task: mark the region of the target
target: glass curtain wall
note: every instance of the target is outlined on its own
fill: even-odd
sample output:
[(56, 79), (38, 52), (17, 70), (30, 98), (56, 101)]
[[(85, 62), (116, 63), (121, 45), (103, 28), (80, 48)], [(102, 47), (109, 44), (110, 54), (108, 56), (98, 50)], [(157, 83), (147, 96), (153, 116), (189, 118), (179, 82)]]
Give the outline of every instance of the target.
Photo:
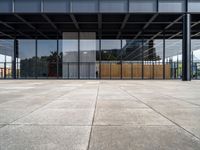
[(101, 73), (100, 75), (102, 79), (120, 79), (121, 77), (121, 69), (122, 71), (121, 64), (121, 40), (117, 40), (113, 39), (114, 40), (101, 40), (101, 65), (100, 67)]
[(36, 40), (18, 40), (18, 51), (17, 68), (17, 74), (19, 78), (34, 78), (36, 75), (36, 59), (37, 61), (36, 54)]
[(39, 78), (56, 78), (57, 76), (57, 54), (58, 56), (57, 47), (57, 40), (38, 40), (37, 43), (37, 54), (36, 71), (36, 76)]
[(163, 79), (163, 40), (161, 39), (155, 39), (151, 40), (145, 40), (144, 43), (143, 60), (144, 60), (143, 64), (144, 64), (143, 70), (144, 69), (143, 73), (144, 79)]
[(76, 32), (65, 32), (67, 33), (63, 33), (62, 48), (62, 74), (63, 78), (73, 79), (77, 79), (79, 75), (79, 67), (78, 69), (79, 63), (79, 39), (78, 41), (79, 34)]
[(12, 40), (2, 40), (4, 39), (0, 40), (0, 78), (12, 78), (12, 70), (14, 55), (14, 41)]
[[(165, 40), (161, 38), (137, 40), (124, 39), (120, 40), (112, 39), (96, 39), (96, 34), (92, 32), (87, 32), (77, 33), (65, 32), (62, 40), (51, 40), (21, 39), (17, 40), (18, 49), (16, 63), (17, 78), (49, 78), (82, 79), (163, 79), (164, 77), (167, 79), (181, 79), (182, 73), (182, 39), (174, 38), (175, 39), (166, 38)], [(0, 78), (12, 78), (12, 71), (14, 51), (14, 40), (0, 40)], [(194, 79), (200, 79), (200, 41), (197, 39), (192, 39), (192, 75)]]
[(97, 40), (96, 39), (96, 33), (94, 32), (81, 32), (80, 35), (80, 78), (83, 79), (94, 79), (99, 76), (99, 66), (97, 62), (96, 64), (96, 54), (99, 49), (98, 46), (99, 44)]
[(125, 40), (126, 39), (122, 40), (122, 78), (125, 79), (142, 79), (142, 56), (143, 44), (143, 40), (131, 40), (129, 39)]
[(195, 79), (200, 79), (200, 40), (198, 39), (192, 39), (191, 42), (191, 47), (192, 45), (191, 49), (192, 55), (191, 53), (192, 59), (191, 59), (192, 61), (192, 78)]
[(166, 75), (166, 79), (181, 79), (182, 75), (182, 39), (166, 39), (165, 42), (165, 49), (166, 53), (165, 56), (165, 60), (166, 66), (170, 66), (170, 76)]

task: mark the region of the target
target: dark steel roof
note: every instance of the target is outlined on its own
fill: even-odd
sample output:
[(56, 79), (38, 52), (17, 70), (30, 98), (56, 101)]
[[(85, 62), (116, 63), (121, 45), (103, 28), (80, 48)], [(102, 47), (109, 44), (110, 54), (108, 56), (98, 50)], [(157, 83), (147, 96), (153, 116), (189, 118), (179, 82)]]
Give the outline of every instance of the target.
[[(182, 16), (185, 14), (179, 13), (142, 13), (91, 13), (93, 14), (85, 13), (73, 13), (68, 14), (64, 13), (29, 13), (25, 14), (21, 13), (0, 13), (0, 38), (22, 38), (29, 39), (33, 38), (44, 39), (49, 39), (62, 38), (62, 32), (75, 32), (79, 31), (84, 32), (97, 32), (97, 38), (114, 39), (118, 38), (131, 39), (137, 39), (142, 38), (146, 39), (157, 38), (162, 38), (164, 32), (167, 38), (181, 38), (182, 34)], [(196, 14), (192, 14), (192, 35), (196, 35), (198, 37), (200, 30), (200, 15)]]

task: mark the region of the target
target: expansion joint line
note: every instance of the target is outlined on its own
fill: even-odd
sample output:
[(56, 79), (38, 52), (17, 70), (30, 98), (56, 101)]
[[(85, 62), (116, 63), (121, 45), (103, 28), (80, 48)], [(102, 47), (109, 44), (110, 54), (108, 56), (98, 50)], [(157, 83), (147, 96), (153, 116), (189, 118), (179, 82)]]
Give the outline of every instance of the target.
[(90, 131), (88, 143), (87, 150), (89, 150), (91, 141), (91, 137), (93, 132), (93, 128), (94, 122), (96, 111), (98, 98), (100, 85), (101, 81), (99, 81), (98, 88), (97, 89), (97, 93), (96, 97), (94, 110), (93, 115), (91, 127), (91, 130)]
[(200, 138), (198, 137), (194, 134), (183, 127), (177, 123), (166, 116), (155, 109), (141, 100), (137, 97), (135, 96), (134, 96), (125, 90), (121, 87), (119, 88), (121, 89), (125, 92), (130, 96), (136, 99), (151, 109), (166, 119), (175, 125), (182, 129), (186, 132), (194, 137), (200, 141)]

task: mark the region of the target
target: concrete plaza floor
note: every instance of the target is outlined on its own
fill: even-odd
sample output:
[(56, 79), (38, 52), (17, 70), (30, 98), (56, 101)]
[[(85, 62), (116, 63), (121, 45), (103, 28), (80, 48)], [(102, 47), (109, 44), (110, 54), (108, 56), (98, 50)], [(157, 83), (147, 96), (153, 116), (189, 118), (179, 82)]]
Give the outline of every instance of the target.
[(107, 81), (89, 80), (85, 81), (81, 80), (77, 81), (69, 80), (0, 80), (0, 150), (200, 150), (200, 81), (185, 82), (179, 81), (132, 81), (128, 80), (118, 81)]

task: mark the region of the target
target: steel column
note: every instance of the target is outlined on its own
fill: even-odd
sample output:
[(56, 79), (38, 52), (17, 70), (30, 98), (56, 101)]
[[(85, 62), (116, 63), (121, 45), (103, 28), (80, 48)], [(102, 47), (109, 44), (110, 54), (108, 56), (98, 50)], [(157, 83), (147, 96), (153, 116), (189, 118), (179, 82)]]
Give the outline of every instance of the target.
[(12, 64), (12, 78), (15, 79), (16, 79), (16, 60), (18, 48), (18, 44), (17, 39), (14, 39), (14, 52)]
[(183, 40), (182, 57), (182, 80), (185, 81), (191, 81), (191, 18), (190, 14), (185, 14), (183, 17)]
[(142, 81), (144, 78), (144, 37), (142, 40)]
[(80, 32), (78, 32), (78, 79), (80, 79), (80, 53), (81, 55), (80, 50)]
[(165, 70), (165, 64), (166, 66), (165, 57), (166, 52), (165, 49), (165, 32), (164, 30), (163, 37), (163, 63), (162, 61), (163, 65), (163, 79), (166, 79), (166, 76), (165, 73), (166, 75)]

